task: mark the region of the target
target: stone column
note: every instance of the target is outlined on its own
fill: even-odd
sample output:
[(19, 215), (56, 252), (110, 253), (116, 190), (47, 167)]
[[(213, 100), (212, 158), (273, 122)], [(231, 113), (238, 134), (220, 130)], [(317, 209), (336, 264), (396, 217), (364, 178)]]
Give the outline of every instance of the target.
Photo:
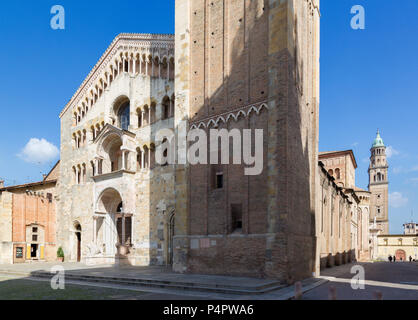
[(121, 243), (124, 247), (125, 243), (126, 234), (125, 225), (125, 215), (126, 214), (122, 213), (122, 237), (121, 242), (123, 243)]
[(93, 242), (96, 246), (97, 242), (97, 217), (93, 217)]
[(148, 74), (148, 63), (146, 58), (145, 62), (146, 70), (147, 71), (145, 72), (147, 76)]
[(122, 170), (125, 170), (125, 150), (122, 150)]
[(159, 75), (158, 77), (161, 78), (161, 63), (159, 59), (158, 69)]
[(142, 150), (141, 155), (141, 167), (144, 168), (145, 168), (145, 150)]
[(74, 167), (76, 168), (76, 184), (80, 184), (79, 177), (79, 167), (78, 166)]

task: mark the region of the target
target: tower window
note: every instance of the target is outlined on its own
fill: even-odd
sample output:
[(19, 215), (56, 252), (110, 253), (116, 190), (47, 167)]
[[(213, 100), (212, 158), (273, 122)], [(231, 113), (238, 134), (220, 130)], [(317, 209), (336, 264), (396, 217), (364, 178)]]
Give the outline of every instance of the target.
[(335, 171), (336, 179), (340, 179), (340, 170), (338, 167)]
[(217, 174), (216, 172), (216, 189), (222, 189), (223, 187), (223, 174), (222, 172), (218, 172)]
[(231, 207), (231, 232), (242, 231), (242, 205), (240, 204), (232, 204)]

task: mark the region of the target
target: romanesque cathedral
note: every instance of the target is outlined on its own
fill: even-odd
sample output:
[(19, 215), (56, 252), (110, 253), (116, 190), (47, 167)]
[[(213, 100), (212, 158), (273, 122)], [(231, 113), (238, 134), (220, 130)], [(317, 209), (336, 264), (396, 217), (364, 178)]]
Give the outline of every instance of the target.
[[(379, 132), (371, 146), (368, 190), (357, 188), (355, 179), (356, 160), (352, 150), (325, 152), (318, 151), (319, 121), (319, 33), (320, 27), (319, 0), (270, 1), (267, 7), (264, 1), (176, 0), (175, 35), (151, 34), (121, 34), (117, 36), (60, 113), (61, 129), (60, 161), (42, 181), (18, 186), (0, 186), (0, 263), (21, 263), (29, 261), (53, 261), (57, 259), (57, 249), (62, 247), (66, 261), (79, 261), (88, 264), (166, 265), (181, 273), (201, 273), (274, 278), (284, 282), (318, 275), (321, 269), (357, 260), (364, 261), (378, 258), (377, 235), (388, 234), (388, 166), (384, 143)], [(179, 157), (187, 152), (188, 142), (160, 137), (161, 132), (177, 132), (198, 128), (209, 134), (210, 129), (262, 130), (262, 173), (257, 175), (244, 175), (245, 165), (232, 163), (191, 164), (187, 162), (165, 163), (156, 160), (161, 145), (175, 148)]]

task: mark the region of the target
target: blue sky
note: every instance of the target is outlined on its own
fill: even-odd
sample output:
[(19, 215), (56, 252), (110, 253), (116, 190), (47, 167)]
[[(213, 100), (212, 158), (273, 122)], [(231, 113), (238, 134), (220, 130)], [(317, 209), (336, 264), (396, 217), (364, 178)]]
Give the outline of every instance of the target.
[[(418, 114), (418, 67), (416, 34), (418, 30), (418, 2), (414, 0), (385, 0), (321, 0), (321, 94), (320, 117), (320, 151), (353, 149), (359, 166), (357, 170), (357, 186), (367, 188), (367, 171), (369, 150), (378, 127), (386, 144), (391, 147), (392, 155), (389, 160), (390, 168), (389, 174), (391, 199), (390, 204), (390, 230), (393, 234), (402, 232), (402, 224), (411, 218), (411, 210), (415, 211), (414, 218), (418, 221), (418, 162), (416, 121)], [(0, 52), (0, 106), (2, 111), (0, 121), (0, 175), (8, 185), (40, 180), (41, 174), (49, 171), (56, 160), (54, 146), (59, 147), (60, 124), (58, 116), (61, 110), (117, 34), (127, 32), (174, 33), (174, 0), (152, 1), (127, 0), (122, 2), (89, 0), (83, 1), (1, 1), (0, 6), (0, 33), (4, 48)], [(52, 30), (50, 26), (50, 8), (57, 3), (66, 9), (66, 30)], [(366, 30), (354, 30), (350, 28), (351, 7), (358, 4), (364, 5), (366, 15)], [(30, 158), (36, 163), (25, 162), (33, 145), (40, 147), (51, 157), (46, 163), (40, 164), (41, 159)], [(24, 150), (29, 141), (34, 138), (30, 145)]]

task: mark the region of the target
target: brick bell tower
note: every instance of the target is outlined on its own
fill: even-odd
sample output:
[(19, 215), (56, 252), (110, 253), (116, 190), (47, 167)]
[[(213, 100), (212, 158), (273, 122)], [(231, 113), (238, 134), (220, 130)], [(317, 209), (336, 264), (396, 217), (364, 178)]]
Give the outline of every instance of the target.
[(315, 216), (318, 157), (320, 15), (318, 0), (176, 0), (176, 90), (175, 127), (186, 121), (189, 128), (240, 130), (263, 130), (262, 150), (258, 154), (263, 157), (262, 172), (253, 176), (245, 175), (244, 166), (238, 164), (176, 165), (176, 222), (174, 242), (173, 269), (180, 272), (221, 274), (275, 278), (288, 283), (311, 276), (316, 267)]
[(370, 163), (368, 171), (369, 173), (369, 192), (371, 192), (370, 217), (370, 222), (376, 221), (377, 226), (383, 234), (389, 234), (388, 215), (388, 166), (386, 152), (386, 148), (378, 130), (378, 132), (371, 149)]

